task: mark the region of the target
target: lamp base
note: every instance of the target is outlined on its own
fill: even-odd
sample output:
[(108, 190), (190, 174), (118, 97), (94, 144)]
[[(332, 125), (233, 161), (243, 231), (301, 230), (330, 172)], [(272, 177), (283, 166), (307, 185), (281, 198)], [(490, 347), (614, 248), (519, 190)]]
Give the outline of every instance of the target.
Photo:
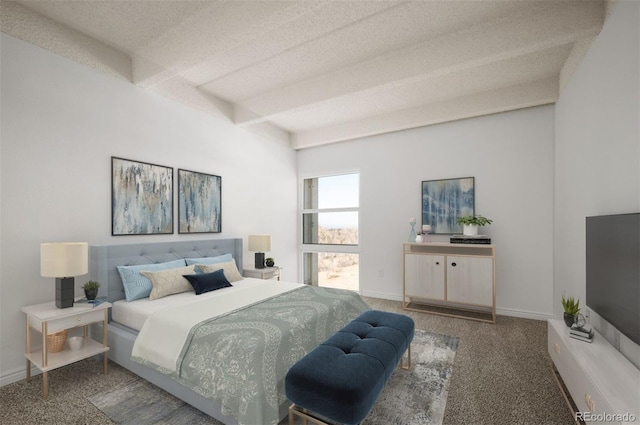
[(264, 265), (265, 259), (265, 253), (261, 252), (256, 252), (255, 255), (255, 268), (257, 269), (261, 269), (265, 268), (265, 263)]
[(66, 277), (64, 278), (56, 278), (56, 287), (55, 292), (56, 300), (55, 298), (56, 307), (61, 308), (66, 308), (73, 307), (74, 299), (74, 277)]

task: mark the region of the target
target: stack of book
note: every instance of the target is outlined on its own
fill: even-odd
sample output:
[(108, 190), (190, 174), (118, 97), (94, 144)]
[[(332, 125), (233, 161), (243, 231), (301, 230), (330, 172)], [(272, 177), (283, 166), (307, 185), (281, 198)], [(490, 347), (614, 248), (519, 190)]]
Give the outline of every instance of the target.
[(78, 307), (85, 306), (93, 308), (107, 301), (107, 297), (105, 296), (103, 297), (98, 297), (94, 300), (88, 300), (85, 298), (81, 298), (74, 301), (74, 306)]
[(594, 331), (590, 325), (586, 325), (582, 327), (578, 327), (574, 324), (569, 331), (569, 336), (576, 339), (587, 342), (592, 342), (594, 335)]
[(455, 235), (450, 238), (450, 243), (463, 244), (491, 244), (491, 239), (484, 235), (475, 235), (471, 236), (465, 235)]

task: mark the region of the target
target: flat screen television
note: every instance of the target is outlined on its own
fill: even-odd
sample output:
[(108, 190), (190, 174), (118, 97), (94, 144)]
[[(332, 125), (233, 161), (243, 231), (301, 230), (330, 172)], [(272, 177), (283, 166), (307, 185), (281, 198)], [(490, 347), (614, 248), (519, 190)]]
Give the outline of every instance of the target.
[(586, 303), (589, 308), (603, 318), (635, 343), (640, 345), (640, 213), (586, 217)]

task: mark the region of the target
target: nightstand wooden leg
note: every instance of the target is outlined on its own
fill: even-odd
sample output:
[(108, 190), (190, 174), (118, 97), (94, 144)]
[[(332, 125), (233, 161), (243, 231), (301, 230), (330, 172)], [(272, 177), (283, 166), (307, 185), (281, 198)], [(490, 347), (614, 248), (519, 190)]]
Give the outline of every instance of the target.
[(47, 327), (47, 322), (43, 320), (42, 325), (42, 333), (41, 331), (42, 339), (42, 363), (43, 367), (47, 368), (48, 354), (48, 348)]
[(46, 399), (48, 398), (48, 373), (49, 372), (45, 371), (41, 374), (43, 375), (42, 388), (43, 394), (43, 398)]
[[(31, 351), (31, 336), (29, 318), (27, 314), (26, 327), (26, 352), (28, 355)], [(30, 382), (31, 378), (31, 363), (29, 359), (27, 359), (26, 362), (26, 378), (27, 382)]]
[[(108, 346), (108, 324), (107, 326), (108, 320), (108, 309), (105, 309), (104, 313), (103, 328), (103, 346), (106, 347)], [(103, 353), (104, 371), (104, 375), (108, 374), (108, 358), (107, 351)]]

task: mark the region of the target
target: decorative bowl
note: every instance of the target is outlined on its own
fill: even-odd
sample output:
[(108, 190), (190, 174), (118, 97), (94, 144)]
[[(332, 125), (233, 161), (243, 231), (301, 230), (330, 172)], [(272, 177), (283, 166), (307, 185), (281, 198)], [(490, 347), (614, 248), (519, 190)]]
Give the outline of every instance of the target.
[(69, 346), (71, 350), (72, 351), (76, 351), (80, 349), (82, 347), (84, 338), (79, 336), (75, 336), (68, 339)]

